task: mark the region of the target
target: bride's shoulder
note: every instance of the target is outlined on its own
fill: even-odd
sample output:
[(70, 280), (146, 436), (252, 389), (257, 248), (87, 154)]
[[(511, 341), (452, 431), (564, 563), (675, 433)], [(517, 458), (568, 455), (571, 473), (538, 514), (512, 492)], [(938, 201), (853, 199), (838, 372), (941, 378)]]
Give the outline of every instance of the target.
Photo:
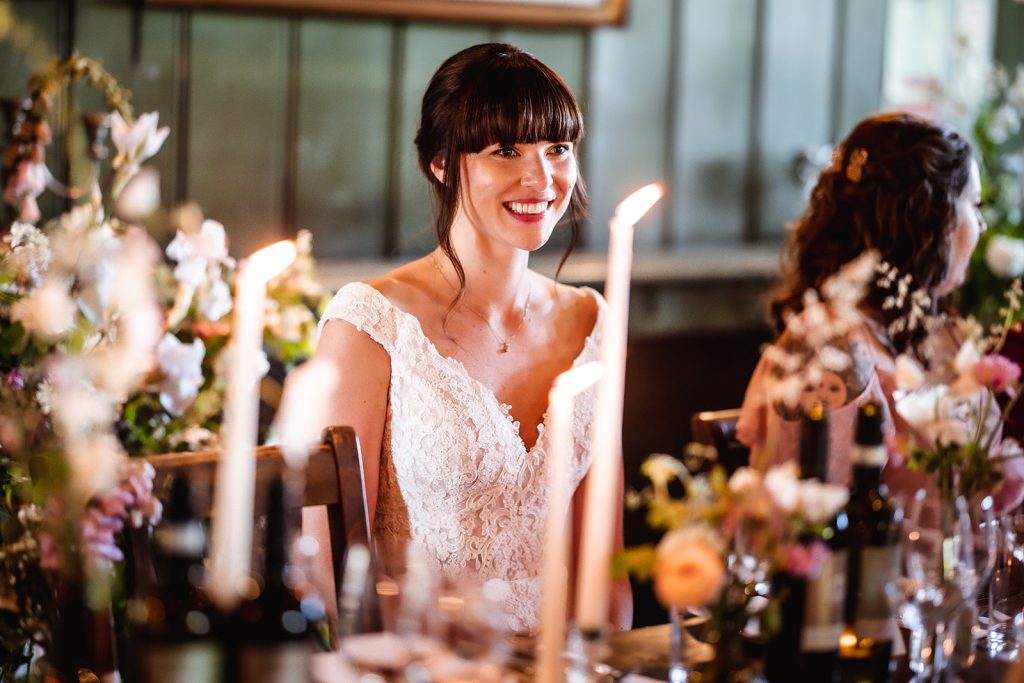
[(593, 328), (606, 304), (601, 294), (589, 287), (579, 287), (557, 282), (545, 277), (539, 276), (549, 288), (551, 299), (556, 316), (559, 321), (568, 322), (572, 328), (577, 328), (589, 331)]
[(431, 290), (427, 282), (429, 273), (420, 260), (408, 263), (398, 267), (379, 277), (364, 281), (364, 284), (374, 289), (396, 307), (414, 315), (426, 306), (432, 304)]

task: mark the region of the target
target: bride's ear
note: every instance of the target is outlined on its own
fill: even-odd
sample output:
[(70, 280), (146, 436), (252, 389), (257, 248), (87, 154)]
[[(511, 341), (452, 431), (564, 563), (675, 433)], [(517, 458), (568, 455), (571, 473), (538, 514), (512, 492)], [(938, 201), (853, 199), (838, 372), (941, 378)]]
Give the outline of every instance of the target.
[(445, 165), (444, 156), (440, 155), (435, 156), (431, 163), (430, 167), (433, 174), (440, 183), (444, 184), (445, 180)]

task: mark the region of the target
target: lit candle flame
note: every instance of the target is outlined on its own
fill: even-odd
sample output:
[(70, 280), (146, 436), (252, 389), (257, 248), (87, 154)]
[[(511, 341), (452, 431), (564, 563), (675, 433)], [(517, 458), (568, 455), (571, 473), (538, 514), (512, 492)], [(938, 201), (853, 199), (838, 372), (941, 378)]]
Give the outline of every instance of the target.
[(591, 361), (562, 373), (556, 379), (550, 391), (553, 403), (556, 396), (570, 398), (584, 391), (598, 381), (604, 375), (604, 365), (598, 361)]
[(635, 191), (618, 204), (615, 211), (615, 219), (626, 225), (634, 225), (664, 196), (664, 189), (661, 183), (651, 183)]
[(250, 276), (263, 283), (267, 283), (282, 272), (295, 260), (297, 253), (295, 243), (289, 240), (282, 240), (254, 252), (246, 261), (246, 269)]

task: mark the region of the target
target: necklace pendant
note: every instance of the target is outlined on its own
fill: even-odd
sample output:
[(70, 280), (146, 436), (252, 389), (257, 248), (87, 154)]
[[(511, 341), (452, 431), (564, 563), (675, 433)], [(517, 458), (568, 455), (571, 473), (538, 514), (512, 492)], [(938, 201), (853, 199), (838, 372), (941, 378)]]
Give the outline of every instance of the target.
[(509, 351), (510, 347), (508, 342), (507, 341), (502, 343), (502, 344), (499, 348), (499, 353), (506, 353)]

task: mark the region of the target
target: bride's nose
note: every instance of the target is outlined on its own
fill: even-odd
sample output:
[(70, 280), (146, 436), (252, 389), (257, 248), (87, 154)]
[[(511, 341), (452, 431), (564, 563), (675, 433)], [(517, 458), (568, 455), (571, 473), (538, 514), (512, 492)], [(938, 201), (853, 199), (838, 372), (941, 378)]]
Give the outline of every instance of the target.
[(533, 189), (546, 189), (552, 184), (552, 171), (550, 163), (540, 155), (530, 155), (524, 158), (521, 179), (521, 184), (525, 187)]

